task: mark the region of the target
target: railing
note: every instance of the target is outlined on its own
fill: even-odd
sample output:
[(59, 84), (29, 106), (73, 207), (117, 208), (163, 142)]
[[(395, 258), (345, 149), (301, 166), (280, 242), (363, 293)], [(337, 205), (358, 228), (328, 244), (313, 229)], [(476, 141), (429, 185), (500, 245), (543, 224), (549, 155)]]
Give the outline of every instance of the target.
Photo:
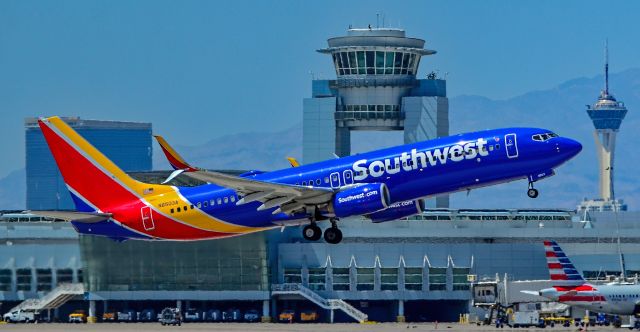
[(334, 299), (332, 300), (328, 300), (332, 308), (340, 309), (347, 314), (358, 321), (362, 323), (368, 320), (368, 315), (364, 313), (352, 306), (348, 303), (340, 299)]
[(84, 285), (81, 283), (64, 283), (66, 284), (61, 284), (43, 297), (39, 299), (28, 299), (22, 302), (10, 310), (11, 311), (23, 310), (36, 311), (47, 309), (54, 309), (62, 305), (75, 296), (84, 294)]
[(278, 284), (272, 285), (272, 294), (278, 295), (279, 294), (294, 294), (301, 295), (317, 305), (325, 309), (333, 310), (337, 309), (341, 310), (351, 317), (360, 322), (368, 321), (368, 315), (360, 311), (346, 302), (340, 299), (326, 299), (310, 289), (300, 284), (286, 283), (288, 284)]

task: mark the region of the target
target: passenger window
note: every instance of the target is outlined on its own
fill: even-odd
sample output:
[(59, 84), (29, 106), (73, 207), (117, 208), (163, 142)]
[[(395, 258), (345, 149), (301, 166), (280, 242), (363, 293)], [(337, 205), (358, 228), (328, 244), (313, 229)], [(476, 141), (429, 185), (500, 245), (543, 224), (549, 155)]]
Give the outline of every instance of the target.
[(174, 208), (170, 209), (170, 213), (173, 214), (174, 213), (174, 209), (172, 209)]
[(222, 204), (222, 199), (220, 198), (217, 199), (217, 204)]
[(329, 178), (327, 177), (325, 177), (324, 180), (325, 183), (329, 183)]
[(319, 185), (317, 186), (321, 185), (321, 180), (320, 179), (316, 179), (316, 185)]
[(187, 206), (183, 206), (183, 210), (186, 212), (188, 210)]
[(201, 208), (201, 203), (199, 202), (195, 205), (199, 208)]
[(494, 150), (494, 146), (489, 146), (489, 151), (493, 151)]
[(235, 196), (231, 196), (230, 200), (232, 201), (230, 202), (235, 202), (236, 198), (235, 200)]
[(193, 209), (194, 209), (194, 205), (190, 205), (190, 208)]
[(181, 208), (179, 207), (177, 207), (177, 212), (181, 212)]
[(496, 145), (496, 149), (500, 149), (500, 144), (496, 144), (495, 147)]
[(215, 200), (213, 199), (210, 200), (210, 205), (213, 206), (215, 205)]
[(208, 206), (208, 201), (204, 201), (204, 202), (203, 204), (206, 209)]
[(228, 197), (224, 197), (223, 200), (225, 204), (228, 203)]
[(302, 181), (302, 186), (306, 186), (306, 181)]

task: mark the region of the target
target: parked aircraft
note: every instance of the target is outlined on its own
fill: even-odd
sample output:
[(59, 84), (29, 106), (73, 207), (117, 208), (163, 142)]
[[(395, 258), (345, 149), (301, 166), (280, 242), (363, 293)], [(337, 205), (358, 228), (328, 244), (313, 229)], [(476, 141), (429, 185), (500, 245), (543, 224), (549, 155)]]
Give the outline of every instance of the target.
[(339, 218), (364, 215), (374, 222), (389, 221), (422, 212), (424, 198), (522, 179), (529, 179), (528, 195), (533, 198), (539, 195), (533, 183), (554, 174), (554, 169), (575, 156), (582, 148), (578, 142), (557, 135), (549, 130), (533, 128), (508, 128), (468, 133), (384, 149), (270, 172), (252, 171), (236, 176), (205, 170), (190, 165), (164, 141), (162, 147), (176, 171), (173, 176), (187, 176), (207, 182), (201, 186), (188, 187), (143, 183), (130, 177), (58, 117), (39, 119), (41, 129), (75, 203), (77, 212), (39, 211), (43, 215), (70, 220), (79, 233), (106, 236), (117, 240), (134, 239), (157, 240), (197, 240), (230, 237), (284, 226), (305, 224), (303, 237), (314, 242), (323, 236), (318, 221), (329, 220), (331, 224), (324, 232), (325, 242), (339, 243), (343, 237), (338, 225)]
[(536, 291), (521, 291), (529, 294), (538, 295), (559, 302), (601, 313), (621, 315), (630, 315), (639, 313), (640, 293), (640, 285), (626, 282), (614, 282), (602, 285), (594, 285), (587, 283), (583, 277), (555, 241), (544, 241), (546, 256), (551, 279), (555, 283), (553, 287)]

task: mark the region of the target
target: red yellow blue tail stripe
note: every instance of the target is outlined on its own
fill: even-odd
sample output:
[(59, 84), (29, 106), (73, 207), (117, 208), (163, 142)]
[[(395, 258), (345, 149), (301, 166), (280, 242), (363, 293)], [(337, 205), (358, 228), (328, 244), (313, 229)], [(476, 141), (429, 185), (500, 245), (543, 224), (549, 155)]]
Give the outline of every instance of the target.
[[(132, 178), (114, 164), (58, 117), (40, 119), (39, 124), (68, 187), (81, 196), (85, 204), (113, 214), (113, 219), (134, 230), (159, 239), (187, 240), (225, 237), (263, 230), (264, 228), (243, 226), (223, 221), (192, 207), (178, 216), (170, 213), (171, 206), (166, 203), (175, 201), (177, 205), (192, 206), (174, 187), (143, 183)], [(149, 227), (149, 222), (144, 223), (142, 214), (148, 207), (153, 227)]]

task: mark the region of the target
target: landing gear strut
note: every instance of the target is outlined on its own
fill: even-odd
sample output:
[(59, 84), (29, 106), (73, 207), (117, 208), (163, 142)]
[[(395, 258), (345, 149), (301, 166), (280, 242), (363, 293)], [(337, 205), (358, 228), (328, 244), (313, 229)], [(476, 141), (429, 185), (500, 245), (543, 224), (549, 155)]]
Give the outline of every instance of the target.
[(334, 244), (340, 243), (342, 239), (342, 233), (337, 226), (337, 218), (331, 218), (330, 221), (332, 225), (331, 227), (326, 229), (324, 232), (324, 238), (327, 243)]
[(534, 198), (538, 197), (539, 193), (538, 190), (533, 187), (533, 182), (529, 182), (529, 188), (527, 192), (527, 194), (530, 198)]
[(311, 224), (307, 225), (303, 228), (303, 237), (307, 240), (312, 241), (316, 241), (320, 239), (322, 235), (322, 230), (317, 226), (316, 222), (312, 219)]

